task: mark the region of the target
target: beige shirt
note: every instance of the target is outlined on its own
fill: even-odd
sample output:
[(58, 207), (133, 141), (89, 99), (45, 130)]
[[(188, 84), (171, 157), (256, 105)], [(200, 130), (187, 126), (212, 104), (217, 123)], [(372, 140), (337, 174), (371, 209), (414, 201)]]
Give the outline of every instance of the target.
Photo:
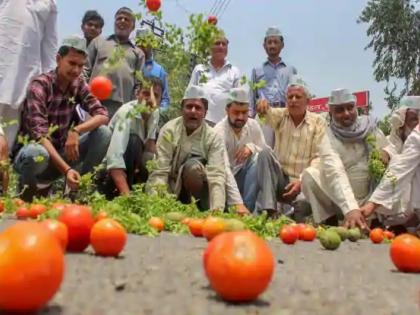
[(297, 126), (295, 126), (287, 108), (270, 108), (266, 116), (266, 124), (273, 128), (275, 133), (275, 142), (274, 151), (285, 173), (292, 179), (299, 179), (301, 174), (305, 168), (318, 162), (318, 148), (322, 138), (325, 134), (326, 127), (326, 123), (324, 118), (314, 113), (307, 111), (304, 120)]
[(215, 132), (214, 130), (205, 123), (190, 135), (187, 135), (183, 120), (183, 116), (170, 121), (162, 127), (157, 143), (157, 169), (150, 176), (148, 182), (149, 188), (155, 185), (163, 185), (168, 187), (171, 193), (179, 194), (182, 186), (181, 177), (183, 164), (190, 158), (194, 156), (198, 156), (206, 159), (206, 172), (209, 189), (209, 193), (210, 209), (224, 209), (226, 202), (226, 194), (225, 190), (226, 174), (224, 159), (225, 151), (223, 141)]

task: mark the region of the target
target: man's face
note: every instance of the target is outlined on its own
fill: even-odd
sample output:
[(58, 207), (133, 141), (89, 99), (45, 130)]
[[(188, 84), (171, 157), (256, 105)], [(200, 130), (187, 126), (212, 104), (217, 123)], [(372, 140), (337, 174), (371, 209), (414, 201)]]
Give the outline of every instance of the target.
[(419, 110), (413, 109), (407, 109), (405, 118), (404, 127), (411, 131), (419, 124)]
[(271, 37), (267, 37), (264, 42), (264, 48), (266, 52), (269, 57), (277, 57), (281, 54), (280, 53), (284, 46), (284, 44), (282, 40), (279, 36), (269, 36)]
[(200, 99), (188, 99), (183, 102), (182, 111), (183, 118), (185, 127), (186, 127), (187, 131), (192, 132), (201, 126), (207, 111), (206, 110), (203, 101)]
[(211, 51), (212, 58), (220, 60), (224, 60), (226, 58), (228, 51), (228, 40), (225, 38), (220, 38), (215, 41)]
[(84, 64), (85, 66), (87, 56), (74, 50), (75, 49), (70, 49), (69, 53), (66, 56), (62, 57), (58, 54), (56, 58), (58, 69), (58, 74), (60, 78), (65, 80), (69, 82), (72, 82), (80, 76), (83, 70)]
[[(140, 103), (144, 101), (146, 105), (150, 108), (154, 108), (159, 107), (161, 101), (162, 93), (162, 89), (160, 85), (154, 85), (151, 87), (145, 87), (138, 90), (137, 94), (137, 98)], [(152, 97), (152, 93), (153, 91), (153, 95)]]
[(358, 115), (357, 112), (357, 108), (355, 104), (353, 103), (346, 103), (348, 104), (343, 104), (330, 106), (330, 112), (333, 120), (338, 124), (343, 127), (351, 127), (356, 121)]
[(91, 41), (102, 33), (102, 29), (100, 21), (96, 20), (90, 20), (83, 24), (82, 24), (81, 28), (87, 41)]
[(133, 17), (130, 13), (120, 12), (115, 18), (114, 31), (116, 36), (123, 39), (128, 39), (131, 33), (134, 29), (134, 22)]
[(308, 97), (305, 92), (305, 90), (301, 87), (296, 87), (292, 86), (294, 87), (289, 87), (287, 91), (287, 107), (289, 112), (292, 117), (295, 116), (300, 116), (305, 114), (307, 106), (309, 101)]
[(249, 104), (247, 103), (240, 103), (234, 102), (226, 109), (229, 123), (233, 129), (242, 129), (246, 123), (248, 119), (249, 109)]

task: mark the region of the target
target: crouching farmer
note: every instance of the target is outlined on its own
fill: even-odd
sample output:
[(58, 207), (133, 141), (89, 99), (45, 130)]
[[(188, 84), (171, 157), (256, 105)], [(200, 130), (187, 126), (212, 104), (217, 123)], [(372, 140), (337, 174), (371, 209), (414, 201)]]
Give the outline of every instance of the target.
[(152, 160), (156, 152), (156, 143), (157, 131), (159, 120), (159, 112), (158, 108), (160, 103), (163, 89), (163, 83), (159, 78), (153, 77), (143, 82), (137, 87), (136, 92), (137, 100), (132, 101), (123, 105), (115, 114), (110, 123), (110, 127), (112, 131), (111, 141), (106, 156), (106, 165), (107, 173), (102, 191), (109, 199), (118, 195), (127, 195), (135, 184), (144, 183), (147, 181), (148, 173), (146, 167), (147, 161)]
[(226, 201), (225, 184), (226, 172), (224, 160), (224, 142), (204, 121), (208, 107), (208, 100), (202, 87), (191, 85), (186, 91), (182, 103), (182, 116), (166, 123), (161, 130), (157, 143), (157, 167), (150, 175), (147, 186), (147, 191), (154, 191), (157, 186), (163, 186), (168, 188), (169, 192), (175, 194), (182, 203), (190, 203), (193, 196), (197, 201), (197, 206), (202, 210), (224, 210)]
[[(89, 87), (81, 76), (87, 58), (85, 38), (71, 37), (65, 39), (57, 54), (57, 69), (48, 72), (35, 77), (29, 85), (26, 97), (23, 104), (22, 121), (20, 136), (31, 141), (23, 145), (18, 143), (14, 150), (15, 154), (14, 167), (19, 176), (19, 188), (22, 192), (22, 199), (29, 201), (43, 191), (47, 191), (52, 182), (61, 175), (65, 176), (66, 183), (71, 190), (78, 190), (81, 175), (91, 171), (103, 160), (109, 143), (111, 133), (107, 126), (108, 120), (108, 112), (90, 92)], [(82, 108), (90, 114), (91, 118), (74, 128), (73, 119), (75, 112), (76, 104), (80, 104)]]

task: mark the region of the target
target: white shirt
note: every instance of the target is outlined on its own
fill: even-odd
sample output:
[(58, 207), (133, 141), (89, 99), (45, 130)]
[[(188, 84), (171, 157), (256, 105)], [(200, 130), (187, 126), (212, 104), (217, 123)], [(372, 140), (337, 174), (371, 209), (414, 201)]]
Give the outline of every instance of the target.
[(200, 64), (195, 67), (192, 73), (189, 85), (201, 85), (205, 88), (209, 101), (208, 109), (206, 117), (206, 120), (216, 123), (222, 120), (225, 115), (225, 109), (227, 98), (227, 94), (229, 90), (235, 87), (238, 87), (240, 82), (240, 70), (229, 62), (227, 60), (221, 69), (216, 70), (210, 62), (208, 66)]
[(31, 79), (35, 76), (48, 71), (55, 67), (55, 58), (57, 51), (57, 32), (56, 28), (57, 10), (56, 0), (0, 0), (0, 104), (6, 104), (17, 110), (26, 96), (26, 89)]
[(261, 151), (266, 145), (263, 133), (261, 128), (258, 122), (253, 119), (249, 118), (247, 122), (242, 129), (240, 135), (236, 135), (234, 131), (230, 125), (227, 116), (215, 125), (214, 129), (223, 139), (225, 144), (227, 153), (229, 160), (229, 164), (231, 169), (234, 174), (238, 173), (243, 166), (245, 162), (240, 163), (236, 161), (235, 156), (237, 151), (245, 146), (247, 146), (253, 153)]

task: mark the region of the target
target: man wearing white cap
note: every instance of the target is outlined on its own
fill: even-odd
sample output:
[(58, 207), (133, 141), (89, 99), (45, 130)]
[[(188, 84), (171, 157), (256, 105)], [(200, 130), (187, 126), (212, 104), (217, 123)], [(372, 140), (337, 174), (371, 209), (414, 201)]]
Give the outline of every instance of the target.
[(401, 153), (404, 143), (411, 131), (416, 127), (419, 122), (420, 106), (420, 96), (407, 96), (402, 98), (399, 104), (399, 108), (393, 112), (390, 118), (390, 122), (391, 128), (390, 134), (387, 138), (390, 144), (383, 149), (388, 153), (390, 159), (397, 154)]
[[(286, 103), (286, 95), (287, 87), (292, 76), (298, 73), (295, 67), (286, 65), (280, 56), (281, 52), (284, 47), (284, 39), (282, 34), (277, 27), (269, 27), (266, 32), (263, 45), (268, 57), (266, 61), (260, 66), (253, 69), (251, 76), (251, 83), (256, 84), (263, 80), (265, 81), (265, 85), (262, 87), (251, 91), (250, 117), (254, 117), (256, 113), (256, 104), (262, 101), (266, 102), (272, 107), (285, 107)], [(264, 125), (263, 129), (267, 144), (273, 147), (274, 143), (274, 135), (273, 130), (265, 126)]]
[(189, 85), (202, 85), (205, 89), (208, 96), (209, 103), (207, 112), (206, 121), (212, 126), (222, 120), (225, 115), (225, 109), (226, 101), (225, 96), (231, 88), (238, 87), (241, 79), (239, 69), (231, 64), (226, 58), (227, 57), (229, 41), (226, 37), (222, 36), (216, 40), (212, 47), (210, 61), (208, 64), (198, 64), (194, 69), (191, 75)]
[[(257, 180), (259, 188), (257, 199), (257, 210), (261, 209), (277, 213), (277, 201), (293, 203), (301, 192), (301, 175), (304, 170), (318, 161), (320, 143), (325, 134), (326, 124), (324, 118), (307, 110), (310, 97), (310, 93), (306, 83), (299, 77), (293, 76), (287, 90), (287, 101), (286, 108), (273, 108), (266, 102), (259, 102), (257, 106), (257, 112), (263, 117), (266, 124), (274, 129), (275, 135), (274, 153), (270, 148), (263, 149), (259, 154), (258, 161)], [(299, 200), (299, 204), (294, 205), (298, 208), (305, 204)]]
[(224, 140), (228, 157), (228, 163), (232, 172), (235, 176), (236, 182), (246, 207), (252, 211), (254, 211), (257, 194), (256, 171), (258, 153), (266, 146), (263, 134), (259, 123), (253, 119), (248, 117), (249, 111), (249, 93), (247, 88), (243, 87), (231, 89), (229, 93), (226, 108), (227, 116), (213, 128)]
[(169, 192), (175, 194), (181, 202), (190, 203), (193, 196), (198, 202), (198, 207), (203, 210), (221, 210), (225, 209), (226, 197), (225, 185), (226, 179), (226, 167), (224, 161), (225, 148), (222, 140), (211, 127), (204, 122), (208, 106), (207, 96), (203, 87), (192, 85), (187, 88), (182, 103), (182, 116), (170, 121), (162, 127), (157, 142), (157, 167), (150, 176), (147, 185), (147, 190), (153, 192), (156, 186), (162, 185), (168, 188)]
[[(418, 124), (409, 134), (403, 145), (401, 153), (392, 156), (390, 163), (387, 170), (380, 183), (373, 193), (369, 200), (361, 209), (365, 217), (370, 217), (374, 212), (378, 217), (386, 226), (404, 225), (408, 227), (418, 225), (420, 217), (420, 196), (419, 192), (420, 186), (420, 125)], [(401, 103), (412, 108), (419, 106), (420, 96), (412, 96), (403, 99)]]
[[(327, 134), (332, 148), (338, 155), (340, 159), (326, 163), (323, 156), (319, 165), (307, 168), (302, 175), (302, 190), (311, 206), (315, 222), (319, 223), (327, 221), (328, 224), (334, 225), (338, 223), (338, 215), (344, 214), (345, 219), (344, 224), (353, 227), (357, 225), (365, 229), (366, 223), (359, 208), (367, 199), (371, 193), (372, 181), (368, 166), (369, 152), (367, 138), (371, 135), (375, 137), (377, 148), (383, 148), (387, 143), (385, 137), (369, 116), (358, 116), (355, 96), (346, 89), (333, 90), (328, 101), (331, 119)], [(330, 169), (336, 169), (338, 173), (332, 178)]]

